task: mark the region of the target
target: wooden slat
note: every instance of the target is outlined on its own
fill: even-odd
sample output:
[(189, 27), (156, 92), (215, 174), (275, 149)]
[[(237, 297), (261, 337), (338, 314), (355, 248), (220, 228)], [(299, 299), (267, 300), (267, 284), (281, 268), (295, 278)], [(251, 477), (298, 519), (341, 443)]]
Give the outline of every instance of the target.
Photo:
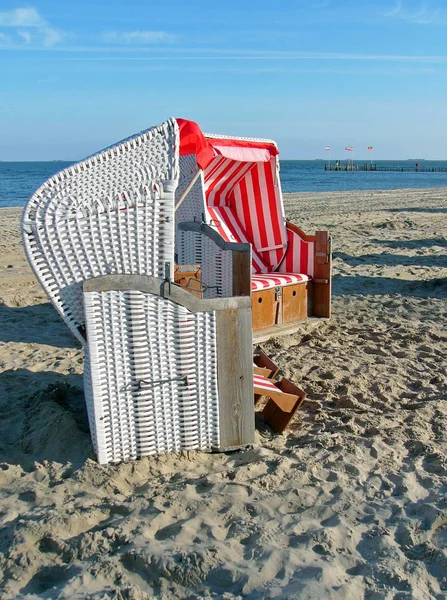
[(84, 292), (116, 290), (118, 291), (135, 290), (139, 290), (143, 292), (155, 294), (171, 300), (185, 307), (192, 312), (215, 311), (243, 308), (249, 309), (251, 314), (251, 296), (225, 297), (221, 297), (208, 299), (195, 297), (185, 289), (175, 284), (162, 279), (144, 275), (131, 275), (118, 274), (99, 276), (85, 281), (83, 285)]
[(305, 282), (282, 287), (282, 308), (283, 318), (282, 322), (285, 324), (304, 319), (308, 317), (308, 292), (309, 282)]
[(254, 385), (254, 391), (255, 395), (264, 396), (269, 397), (281, 411), (288, 413), (292, 411), (295, 405), (298, 398), (297, 395), (285, 393), (279, 390), (273, 390), (264, 388), (261, 386)]
[(219, 412), (220, 426), (220, 450), (229, 450), (254, 443), (255, 426), (253, 404), (253, 377), (251, 309), (230, 309), (216, 313), (217, 362), (218, 372)]
[(251, 255), (251, 251), (243, 251), (237, 250), (232, 252), (232, 296), (251, 296), (251, 266), (252, 260)]
[(253, 325), (253, 331), (258, 331), (269, 328), (277, 324), (277, 319), (280, 302), (276, 299), (275, 289), (269, 289), (253, 292), (252, 297)]
[(276, 376), (279, 370), (279, 368), (264, 352), (260, 351), (259, 353), (254, 355), (253, 362), (260, 368), (266, 369), (270, 371), (270, 375), (267, 377), (272, 377), (272, 378)]
[(269, 400), (262, 412), (266, 423), (270, 427), (276, 432), (281, 433), (285, 430), (302, 404), (307, 394), (297, 386), (287, 379), (283, 378), (277, 385), (279, 389), (280, 389), (288, 395), (293, 395), (296, 399), (290, 410), (284, 410), (273, 400)]
[(287, 229), (289, 229), (294, 232), (298, 234), (304, 241), (309, 242), (315, 242), (316, 235), (309, 235), (307, 234), (297, 226), (291, 222), (287, 221), (286, 224)]
[(316, 231), (314, 271), (314, 279), (313, 314), (318, 317), (330, 317), (331, 313), (331, 263), (332, 259), (331, 254), (331, 243), (328, 231)]
[(254, 374), (261, 375), (267, 378), (267, 379), (271, 377), (272, 376), (272, 372), (269, 368), (255, 366), (253, 369)]

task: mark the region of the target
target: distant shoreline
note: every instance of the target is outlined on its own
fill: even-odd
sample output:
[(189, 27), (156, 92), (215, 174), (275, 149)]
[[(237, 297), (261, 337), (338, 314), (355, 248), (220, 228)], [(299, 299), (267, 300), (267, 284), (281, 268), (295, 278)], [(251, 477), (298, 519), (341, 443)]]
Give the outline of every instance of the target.
[[(89, 157), (85, 157), (80, 159), (64, 159), (42, 160), (0, 160), (0, 164), (42, 164), (65, 163), (75, 164), (84, 160)], [(383, 159), (375, 157), (373, 162), (393, 162), (397, 163), (416, 162), (426, 162), (447, 163), (447, 158), (443, 159), (408, 158), (394, 159)], [(330, 159), (331, 163), (337, 160), (346, 162), (348, 160), (355, 163), (362, 162), (367, 162), (371, 161), (371, 156), (353, 158), (344, 156), (338, 157), (334, 154)], [(329, 160), (327, 156), (322, 158), (304, 159), (297, 158), (293, 159), (289, 158), (281, 158), (280, 154), (280, 162), (328, 162)]]

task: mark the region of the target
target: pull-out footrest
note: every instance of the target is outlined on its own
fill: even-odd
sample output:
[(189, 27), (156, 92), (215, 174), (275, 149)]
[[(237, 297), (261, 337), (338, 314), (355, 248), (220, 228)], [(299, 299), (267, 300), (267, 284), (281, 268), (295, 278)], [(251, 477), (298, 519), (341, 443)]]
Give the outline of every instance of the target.
[(269, 399), (262, 412), (263, 417), (266, 424), (277, 433), (282, 433), (287, 427), (302, 404), (306, 396), (305, 392), (289, 380), (284, 378), (279, 382), (273, 382), (262, 375), (254, 373), (254, 386), (255, 402), (262, 396), (268, 397)]
[(260, 372), (259, 374), (264, 374), (268, 378), (273, 378), (279, 373), (279, 368), (264, 352), (260, 351), (260, 352), (254, 355), (253, 362), (257, 369), (265, 371), (262, 373)]

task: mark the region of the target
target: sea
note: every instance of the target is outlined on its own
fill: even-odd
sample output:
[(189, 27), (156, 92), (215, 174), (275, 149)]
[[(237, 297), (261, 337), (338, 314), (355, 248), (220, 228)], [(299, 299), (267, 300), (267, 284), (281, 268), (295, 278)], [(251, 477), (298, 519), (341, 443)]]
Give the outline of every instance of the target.
[[(447, 172), (345, 171), (324, 171), (325, 160), (282, 160), (280, 174), (281, 183), (283, 192), (319, 192), (362, 190), (386, 190), (416, 188), (428, 188), (447, 187)], [(0, 207), (24, 206), (31, 195), (49, 177), (74, 163), (63, 161), (52, 161), (48, 162), (0, 162)], [(417, 161), (421, 168), (447, 168), (447, 161), (430, 161), (418, 159), (397, 161), (373, 161), (377, 166), (390, 167), (414, 167)], [(363, 165), (365, 161), (354, 161), (354, 163)]]

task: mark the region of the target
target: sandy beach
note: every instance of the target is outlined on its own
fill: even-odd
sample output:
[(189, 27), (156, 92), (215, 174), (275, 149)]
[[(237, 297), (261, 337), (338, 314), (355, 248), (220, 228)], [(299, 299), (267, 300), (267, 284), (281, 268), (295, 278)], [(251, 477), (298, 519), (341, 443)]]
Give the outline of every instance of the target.
[(22, 250), (19, 231), (20, 208), (0, 209), (0, 598), (120, 599), (247, 599), (442, 600), (447, 596), (447, 189), (285, 194), (286, 215), (308, 233), (328, 228), (333, 237), (333, 318), (304, 324), (296, 334), (270, 340), (261, 346), (280, 366), (283, 374), (301, 386), (309, 395), (287, 436), (258, 431), (256, 446), (246, 451), (223, 454), (189, 453), (148, 458), (117, 466), (101, 466), (94, 462), (82, 392), (83, 353), (36, 283)]

